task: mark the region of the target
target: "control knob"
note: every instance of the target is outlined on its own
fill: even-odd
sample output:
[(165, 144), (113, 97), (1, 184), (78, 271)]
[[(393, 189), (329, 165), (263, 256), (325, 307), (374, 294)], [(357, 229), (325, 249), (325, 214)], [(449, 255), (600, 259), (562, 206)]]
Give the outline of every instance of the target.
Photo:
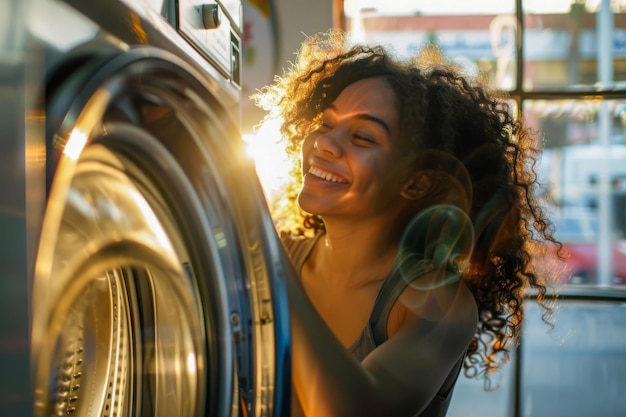
[(219, 5), (214, 3), (215, 4), (204, 4), (201, 9), (202, 13), (202, 18), (203, 24), (205, 29), (215, 29), (219, 26), (221, 22), (219, 10)]

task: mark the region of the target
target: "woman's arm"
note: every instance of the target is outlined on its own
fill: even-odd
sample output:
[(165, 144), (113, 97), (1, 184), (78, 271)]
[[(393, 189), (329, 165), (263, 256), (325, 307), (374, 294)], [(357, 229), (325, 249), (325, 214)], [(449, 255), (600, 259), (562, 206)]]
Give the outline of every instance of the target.
[(399, 330), (360, 363), (346, 350), (324, 322), (308, 299), (300, 283), (290, 275), (287, 282), (287, 288), (291, 313), (293, 353), (293, 375), (295, 389), (306, 416), (322, 417), (379, 416), (414, 416), (426, 407), (437, 392), (454, 365), (466, 350), (475, 331), (477, 320), (476, 306), (471, 294), (464, 284), (457, 282), (425, 291), (409, 287), (400, 298), (404, 315)]

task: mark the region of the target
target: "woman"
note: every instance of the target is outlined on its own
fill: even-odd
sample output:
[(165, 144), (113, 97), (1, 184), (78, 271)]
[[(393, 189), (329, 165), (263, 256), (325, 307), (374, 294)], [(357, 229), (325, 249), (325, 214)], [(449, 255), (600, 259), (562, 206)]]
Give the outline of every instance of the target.
[(507, 352), (517, 344), (523, 315), (522, 297), (527, 288), (536, 290), (547, 311), (545, 278), (535, 273), (530, 257), (553, 241), (548, 223), (535, 199), (532, 138), (502, 103), (443, 65), (426, 69), (420, 61), (396, 62), (381, 46), (348, 46), (341, 32), (330, 32), (305, 41), (294, 66), (254, 98), (269, 112), (268, 119), (280, 119), (288, 152), (294, 157), (293, 184), (273, 208), (285, 244), (301, 281), (287, 282), (291, 311), (293, 346), (294, 415), (316, 416), (444, 416), (461, 367), (469, 377), (489, 377), (507, 358)]

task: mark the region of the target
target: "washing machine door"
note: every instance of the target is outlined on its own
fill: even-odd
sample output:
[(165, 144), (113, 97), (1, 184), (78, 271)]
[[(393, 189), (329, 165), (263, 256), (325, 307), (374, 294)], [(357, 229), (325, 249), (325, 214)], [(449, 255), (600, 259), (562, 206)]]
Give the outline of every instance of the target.
[(32, 332), (36, 416), (257, 416), (287, 415), (289, 406), (289, 339), (286, 304), (283, 288), (284, 258), (251, 163), (243, 155), (237, 125), (212, 94), (206, 81), (174, 56), (152, 48), (141, 48), (86, 63), (49, 89), (46, 130), (55, 150), (48, 162), (51, 181), (33, 280), (33, 321)]

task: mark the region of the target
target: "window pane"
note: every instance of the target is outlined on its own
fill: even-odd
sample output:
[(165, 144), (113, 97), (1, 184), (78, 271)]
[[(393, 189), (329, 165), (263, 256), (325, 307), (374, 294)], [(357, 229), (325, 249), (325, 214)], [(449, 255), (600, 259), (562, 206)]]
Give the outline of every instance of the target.
[(442, 0), (437, 1), (427, 0), (409, 2), (389, 1), (345, 0), (346, 27), (353, 41), (379, 43), (391, 45), (399, 56), (413, 56), (426, 44), (435, 45), (444, 57), (460, 65), (466, 73), (483, 78), (491, 85), (506, 90), (514, 89), (516, 81), (516, 37), (515, 0), (490, 1)]
[(626, 129), (626, 100), (528, 100), (524, 102), (525, 123), (544, 134), (543, 152), (538, 169), (539, 178), (542, 183), (546, 202), (556, 229), (556, 238), (562, 241), (569, 256), (567, 261), (569, 269), (563, 278), (567, 282), (612, 285), (626, 285), (626, 142), (624, 133)]
[(510, 362), (502, 367), (498, 374), (492, 376), (493, 381), (498, 383), (498, 389), (491, 391), (485, 391), (483, 380), (470, 379), (461, 374), (458, 379), (455, 387), (448, 412), (445, 417), (466, 417), (470, 416), (493, 417), (502, 417), (513, 416), (514, 399), (513, 392), (514, 387), (513, 383), (515, 356), (515, 352), (512, 352)]
[(599, 8), (600, 0), (573, 0), (552, 2), (560, 7), (541, 9), (538, 1), (525, 1), (524, 5), (524, 80), (523, 85), (525, 90), (591, 90), (601, 86), (605, 88), (613, 82), (626, 81), (626, 14), (615, 1), (607, 2), (613, 4), (613, 10), (602, 13)]
[(579, 417), (597, 416), (614, 417), (626, 415), (626, 378), (626, 331), (626, 304), (614, 302), (589, 302), (562, 300), (555, 318), (556, 329), (551, 333), (546, 335), (546, 326), (537, 318), (540, 314), (536, 303), (528, 303), (527, 314), (529, 320), (526, 325), (520, 353), (522, 362), (521, 416), (546, 417), (558, 416)]

